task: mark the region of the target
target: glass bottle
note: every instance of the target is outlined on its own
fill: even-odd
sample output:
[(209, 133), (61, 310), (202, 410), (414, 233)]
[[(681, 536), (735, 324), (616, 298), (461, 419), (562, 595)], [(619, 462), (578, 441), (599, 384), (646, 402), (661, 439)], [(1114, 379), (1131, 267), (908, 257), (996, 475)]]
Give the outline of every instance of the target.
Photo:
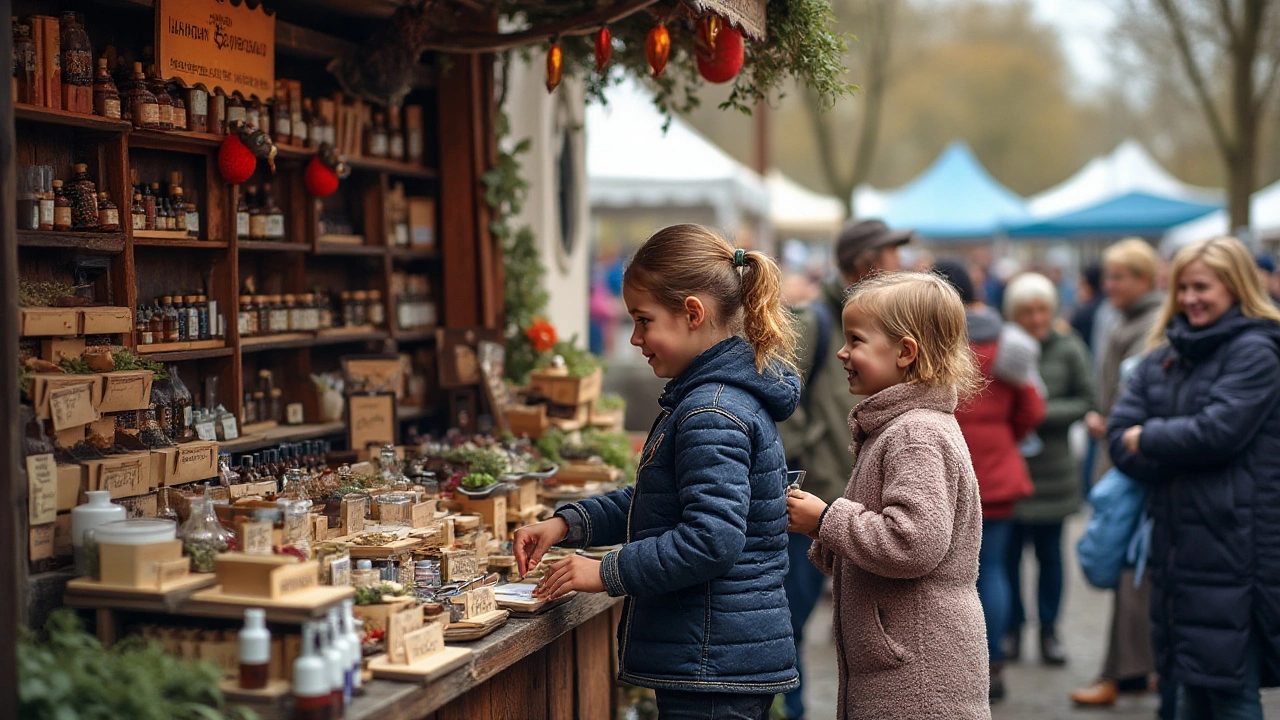
[[(310, 130), (312, 121), (310, 99), (305, 99), (299, 104), (290, 103), (292, 139), (292, 144), (301, 147), (310, 146)], [(298, 107), (297, 113), (293, 112), (292, 107)]]
[(181, 528), (179, 534), (182, 541), (184, 554), (191, 559), (191, 571), (199, 573), (211, 573), (215, 570), (217, 554), (227, 551), (229, 535), (217, 519), (212, 498), (207, 491), (204, 496), (192, 502), (191, 515)]
[(176, 311), (173, 306), (173, 301), (172, 296), (163, 296), (161, 299), (161, 311), (163, 314), (163, 332), (165, 341), (170, 343), (179, 341), (178, 317)]
[(367, 154), (373, 157), (385, 158), (388, 154), (388, 135), (386, 125), (386, 117), (382, 112), (374, 113), (372, 124), (367, 132), (366, 147)]
[(158, 298), (154, 304), (149, 313), (153, 342), (157, 344), (169, 342), (168, 337), (167, 317), (163, 311)]
[(274, 333), (284, 333), (289, 331), (289, 323), (288, 312), (283, 303), (280, 295), (272, 295), (269, 297), (270, 309), (270, 325)]
[(176, 342), (185, 342), (189, 340), (188, 329), (188, 316), (183, 302), (183, 296), (173, 296), (166, 299), (166, 313), (171, 309), (175, 315), (175, 324), (177, 328)]
[(170, 210), (173, 221), (173, 229), (184, 233), (187, 231), (186, 220), (186, 204), (184, 196), (184, 192), (180, 185), (172, 184), (170, 190)]
[(92, 48), (89, 37), (79, 22), (77, 13), (73, 11), (65, 11), (61, 13), (60, 26), (61, 33), (60, 42), (61, 84), (79, 87), (91, 87), (94, 82), (94, 66)]
[(80, 163), (75, 165), (75, 172), (71, 185), (67, 188), (66, 193), (72, 204), (72, 226), (77, 229), (97, 229), (99, 223), (97, 199), (98, 195), (94, 181), (89, 177), (87, 164)]
[(153, 338), (150, 327), (150, 321), (146, 307), (139, 309), (136, 314), (135, 331), (136, 340), (139, 345), (149, 345), (153, 343)]
[[(188, 316), (187, 320), (188, 336), (188, 340), (195, 341), (201, 339), (200, 334), (200, 311), (198, 297), (197, 295), (189, 295), (184, 297), (184, 306)], [(207, 314), (206, 316), (206, 334), (207, 332)]]
[(166, 91), (164, 82), (154, 64), (148, 68), (145, 80), (148, 89), (156, 99), (158, 108), (158, 129), (165, 130), (174, 130), (173, 106), (172, 99)]
[(172, 505), (170, 493), (172, 489), (171, 487), (161, 487), (158, 492), (158, 504), (156, 517), (160, 519), (172, 520), (175, 524), (179, 522), (179, 518), (178, 514)]
[(204, 133), (210, 132), (209, 119), (209, 99), (208, 92), (199, 86), (185, 89), (185, 104), (187, 112), (188, 128), (191, 132)]
[(17, 103), (36, 104), (37, 66), (37, 61), (34, 43), (31, 37), (31, 26), (26, 23), (19, 23), (15, 18), (13, 26), (13, 80), (17, 95)]
[(156, 202), (155, 229), (159, 231), (166, 231), (171, 229), (170, 222), (170, 218), (167, 205), (167, 200), (160, 198)]
[(133, 196), (133, 204), (131, 210), (131, 226), (133, 230), (146, 230), (146, 211), (142, 201), (142, 195), (136, 192)]
[(121, 104), (119, 92), (112, 77), (107, 68), (107, 58), (100, 58), (97, 62), (97, 67), (93, 85), (94, 113), (102, 117), (114, 119), (121, 119)]
[(187, 442), (194, 439), (193, 408), (193, 399), (189, 390), (182, 381), (176, 365), (170, 365), (168, 371), (171, 380), (174, 393), (174, 426), (172, 436), (175, 441), (182, 442)]
[(72, 206), (63, 189), (63, 182), (60, 180), (54, 180), (52, 184), (54, 188), (54, 218), (53, 229), (57, 231), (69, 231), (72, 227)]
[(388, 154), (392, 160), (405, 161), (406, 144), (401, 122), (401, 109), (397, 106), (392, 106), (389, 110), (389, 131)]
[(342, 325), (347, 327), (355, 325), (355, 312), (352, 294), (350, 291), (341, 291), (339, 295), (342, 315)]
[[(262, 104), (256, 97), (251, 100), (245, 102), (246, 112), (246, 125), (256, 128), (263, 128), (264, 119), (269, 121), (269, 116), (264, 116)], [(269, 133), (270, 128), (266, 126), (265, 131)]]
[(213, 336), (212, 325), (217, 319), (211, 316), (211, 309), (207, 295), (196, 295), (196, 306), (198, 314), (199, 340), (208, 340)]
[(38, 229), (42, 231), (49, 231), (54, 229), (54, 215), (55, 209), (52, 183), (53, 177), (53, 166), (41, 166), (41, 184), (38, 200), (39, 212)]
[(236, 230), (237, 238), (242, 240), (250, 238), (250, 214), (246, 196), (253, 188), (244, 188), (238, 193), (238, 197), (236, 211)]
[(293, 132), (287, 99), (280, 97), (268, 105), (271, 111), (273, 133), (276, 144), (292, 144)]
[(238, 95), (232, 94), (227, 97), (225, 105), (226, 111), (224, 134), (230, 134), (235, 122), (246, 123), (247, 115), (245, 104)]
[(266, 335), (273, 334), (270, 319), (270, 314), (271, 310), (268, 300), (268, 296), (262, 295), (256, 295), (254, 298), (254, 304), (257, 309), (257, 334), (262, 335)]
[(185, 206), (184, 211), (186, 231), (189, 237), (195, 238), (199, 238), (200, 232), (200, 215), (193, 201), (188, 201)]
[(98, 194), (99, 230), (103, 232), (117, 232), (120, 228), (119, 209), (109, 198), (106, 192), (102, 192)]
[(143, 199), (146, 206), (148, 217), (148, 229), (160, 229), (157, 223), (156, 215), (160, 198), (159, 182), (154, 182), (149, 185), (144, 186)]
[(297, 332), (303, 329), (300, 321), (301, 317), (296, 296), (292, 294), (284, 294), (282, 297), (283, 306), (287, 314), (287, 324), (289, 332)]
[(326, 142), (326, 132), (323, 119), (316, 108), (312, 105), (312, 100), (308, 98), (304, 102), (304, 113), (308, 118), (307, 146), (311, 148), (318, 148)]
[(251, 196), (252, 200), (249, 210), (249, 237), (254, 240), (263, 240), (267, 239), (267, 218), (259, 198), (256, 187), (249, 187), (246, 193)]
[(318, 330), (325, 330), (334, 328), (334, 317), (331, 302), (331, 298), (327, 292), (317, 292), (318, 312)]
[(263, 211), (265, 226), (265, 237), (269, 240), (285, 240), (285, 224), (283, 210), (276, 204), (270, 182), (263, 185)]
[(385, 313), (385, 308), (382, 302), (381, 292), (377, 290), (372, 290), (367, 292), (366, 314), (367, 322), (375, 327), (379, 328), (383, 327), (386, 318)]
[[(253, 401), (252, 392), (246, 391), (244, 394), (241, 409), (241, 427), (256, 424), (259, 420), (257, 413), (257, 408)], [(257, 479), (257, 474), (253, 468), (253, 463), (251, 458), (246, 458), (250, 467), (247, 471), (252, 478)]]
[(160, 129), (160, 108), (157, 98), (148, 88), (141, 62), (134, 62), (131, 81), (122, 96), (122, 112), (127, 112), (129, 117), (135, 128), (148, 129)]
[(175, 130), (184, 131), (188, 130), (188, 113), (186, 105), (182, 97), (181, 93), (176, 86), (172, 86), (166, 89), (171, 100), (173, 111), (173, 124)]

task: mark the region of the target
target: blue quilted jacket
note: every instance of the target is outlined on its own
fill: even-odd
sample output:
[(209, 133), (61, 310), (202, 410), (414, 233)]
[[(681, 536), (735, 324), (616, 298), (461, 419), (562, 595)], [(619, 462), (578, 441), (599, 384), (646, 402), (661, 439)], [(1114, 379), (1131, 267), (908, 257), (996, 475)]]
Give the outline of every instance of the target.
[(635, 485), (559, 509), (583, 546), (627, 543), (602, 561), (602, 577), (610, 595), (627, 597), (618, 633), (621, 679), (633, 685), (689, 691), (773, 694), (798, 687), (792, 627), (783, 581), (787, 568), (786, 458), (774, 424), (789, 417), (799, 402), (800, 382), (794, 374), (757, 373), (751, 348), (742, 338), (730, 338), (700, 354), (680, 376), (669, 382), (659, 402), (662, 409), (645, 443)]
[[(1152, 614), (1154, 647), (1162, 676), (1192, 686), (1239, 691), (1245, 679), (1245, 648), (1256, 639), (1262, 647), (1262, 686), (1280, 685), (1280, 328), (1271, 322), (1248, 319), (1235, 307), (1211, 326), (1193, 329), (1181, 314), (1166, 328), (1170, 346), (1151, 352), (1134, 374), (1108, 419), (1112, 457), (1117, 467), (1134, 478), (1151, 483), (1152, 542), (1148, 570), (1153, 582)], [(1127, 453), (1121, 440), (1124, 429), (1142, 424), (1138, 455)]]

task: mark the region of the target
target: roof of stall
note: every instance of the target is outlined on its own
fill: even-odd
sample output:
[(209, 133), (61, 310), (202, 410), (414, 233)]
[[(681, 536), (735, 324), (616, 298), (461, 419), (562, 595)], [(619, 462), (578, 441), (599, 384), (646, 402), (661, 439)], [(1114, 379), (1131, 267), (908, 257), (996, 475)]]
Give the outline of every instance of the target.
[(1221, 199), (1221, 191), (1189, 185), (1180, 181), (1159, 164), (1138, 141), (1130, 139), (1121, 143), (1109, 154), (1092, 159), (1078, 172), (1063, 182), (1030, 198), (1027, 206), (1032, 216), (1042, 218), (1055, 216), (1092, 206), (1102, 201), (1131, 192), (1139, 192), (1176, 199), (1203, 202), (1213, 202)]
[(1010, 237), (1034, 238), (1087, 239), (1116, 238), (1133, 235), (1152, 237), (1161, 236), (1171, 227), (1206, 215), (1220, 208), (1220, 204), (1175, 199), (1142, 192), (1130, 192), (1119, 196), (1103, 200), (1088, 207), (1051, 217), (1011, 225), (1005, 230)]
[[(1250, 205), (1251, 228), (1257, 238), (1269, 238), (1280, 237), (1280, 180), (1255, 192), (1251, 198)], [(1171, 249), (1180, 247), (1190, 242), (1229, 234), (1232, 230), (1229, 226), (1229, 218), (1226, 210), (1219, 210), (1197, 219), (1171, 228), (1164, 238), (1162, 245)]]
[(951, 240), (984, 238), (996, 235), (1006, 223), (1020, 221), (1027, 216), (1023, 199), (996, 181), (981, 164), (967, 145), (961, 142), (952, 142), (929, 167), (913, 180), (892, 193), (879, 215), (891, 228), (910, 228), (926, 239)]
[(793, 235), (835, 237), (845, 219), (846, 212), (843, 203), (834, 197), (813, 191), (786, 176), (779, 169), (775, 168), (768, 173), (766, 180), (771, 202), (770, 219), (778, 238)]

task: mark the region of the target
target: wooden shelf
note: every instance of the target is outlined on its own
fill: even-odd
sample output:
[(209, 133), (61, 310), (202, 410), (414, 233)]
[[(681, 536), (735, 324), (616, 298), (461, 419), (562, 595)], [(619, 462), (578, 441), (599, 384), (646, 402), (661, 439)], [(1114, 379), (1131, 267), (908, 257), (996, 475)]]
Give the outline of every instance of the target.
[(291, 349), (311, 347), (316, 339), (314, 335), (301, 333), (286, 333), (279, 334), (249, 337), (240, 339), (240, 348), (242, 353), (260, 352), (270, 350)]
[(308, 160), (316, 155), (318, 148), (311, 148), (277, 143), (277, 160), (283, 159), (296, 160)]
[(227, 249), (229, 245), (228, 241), (188, 239), (172, 239), (139, 238), (134, 237), (134, 246), (198, 249)]
[(237, 246), (239, 250), (251, 251), (274, 252), (290, 252), (303, 253), (310, 252), (312, 248), (309, 244), (293, 242), (279, 241), (239, 240)]
[(159, 150), (182, 152), (194, 154), (206, 154), (220, 147), (223, 140), (223, 136), (185, 131), (133, 130), (129, 135), (129, 144), (134, 147)]
[(93, 115), (15, 103), (14, 108), (15, 120), (33, 122), (48, 123), (91, 130), (106, 133), (126, 133), (131, 131), (132, 125), (129, 121), (111, 119)]
[(375, 245), (353, 244), (325, 242), (323, 237), (318, 241), (315, 252), (317, 255), (380, 256), (385, 255), (387, 250), (386, 246)]
[(438, 250), (434, 249), (429, 250), (399, 247), (391, 248), (391, 255), (395, 258), (409, 260), (436, 260), (440, 259), (440, 254)]
[(184, 350), (150, 353), (143, 355), (146, 359), (161, 363), (187, 361), (223, 357), (228, 357), (234, 354), (234, 347), (219, 347), (194, 350)]
[(431, 406), (416, 407), (410, 406), (398, 406), (396, 414), (397, 420), (403, 422), (424, 419), (436, 415), (438, 411), (437, 407)]
[(88, 252), (106, 254), (117, 254), (123, 251), (125, 243), (125, 232), (95, 232), (19, 230), (17, 234), (19, 247), (75, 248)]
[(389, 333), (385, 331), (363, 331), (358, 333), (333, 333), (317, 335), (313, 342), (313, 346), (318, 346), (351, 343), (381, 341), (389, 338)]
[(395, 332), (394, 339), (399, 342), (411, 342), (434, 341), (436, 337), (436, 328), (426, 328), (428, 329), (407, 330), (409, 331), (398, 330)]
[(340, 421), (331, 423), (320, 423), (290, 426), (279, 426), (270, 430), (233, 440), (219, 443), (219, 452), (230, 453), (238, 453), (251, 451), (279, 444), (342, 435), (346, 430), (345, 424)]
[(353, 169), (387, 173), (396, 176), (409, 178), (430, 179), (437, 177), (437, 169), (389, 159), (369, 157), (360, 157), (358, 158), (348, 158), (348, 162)]

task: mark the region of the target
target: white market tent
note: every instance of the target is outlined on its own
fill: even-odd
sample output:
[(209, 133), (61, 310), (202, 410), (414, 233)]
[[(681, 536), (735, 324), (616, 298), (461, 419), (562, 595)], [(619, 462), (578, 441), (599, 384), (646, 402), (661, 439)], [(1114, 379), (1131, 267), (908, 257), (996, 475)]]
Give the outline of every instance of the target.
[(607, 105), (593, 103), (586, 109), (587, 194), (593, 213), (600, 209), (669, 208), (710, 207), (717, 227), (730, 232), (748, 223), (746, 217), (768, 218), (770, 197), (764, 178), (723, 151), (679, 117), (673, 117), (665, 134), (663, 128), (667, 120), (654, 105), (651, 94), (630, 78), (606, 92)]
[[(1165, 235), (1161, 243), (1162, 249), (1171, 252), (1191, 242), (1229, 234), (1233, 231), (1229, 226), (1229, 214), (1227, 210), (1219, 210), (1200, 218), (1174, 227)], [(1280, 180), (1255, 192), (1250, 201), (1251, 226), (1256, 240), (1280, 240)]]
[(766, 180), (770, 198), (770, 219), (776, 236), (780, 239), (801, 238), (828, 241), (836, 236), (845, 219), (845, 208), (839, 200), (832, 196), (812, 191), (783, 174), (779, 169), (773, 167), (768, 174)]
[(1221, 200), (1221, 192), (1185, 184), (1164, 169), (1137, 141), (1130, 139), (1121, 143), (1110, 154), (1092, 159), (1076, 174), (1059, 184), (1032, 197), (1028, 202), (1028, 209), (1033, 218), (1050, 217), (1078, 210), (1127, 193), (1136, 192), (1174, 199), (1202, 202)]
[(853, 195), (853, 205), (856, 217), (860, 219), (877, 219), (883, 214), (885, 208), (892, 199), (894, 194), (894, 190), (881, 190), (864, 183), (855, 188)]

